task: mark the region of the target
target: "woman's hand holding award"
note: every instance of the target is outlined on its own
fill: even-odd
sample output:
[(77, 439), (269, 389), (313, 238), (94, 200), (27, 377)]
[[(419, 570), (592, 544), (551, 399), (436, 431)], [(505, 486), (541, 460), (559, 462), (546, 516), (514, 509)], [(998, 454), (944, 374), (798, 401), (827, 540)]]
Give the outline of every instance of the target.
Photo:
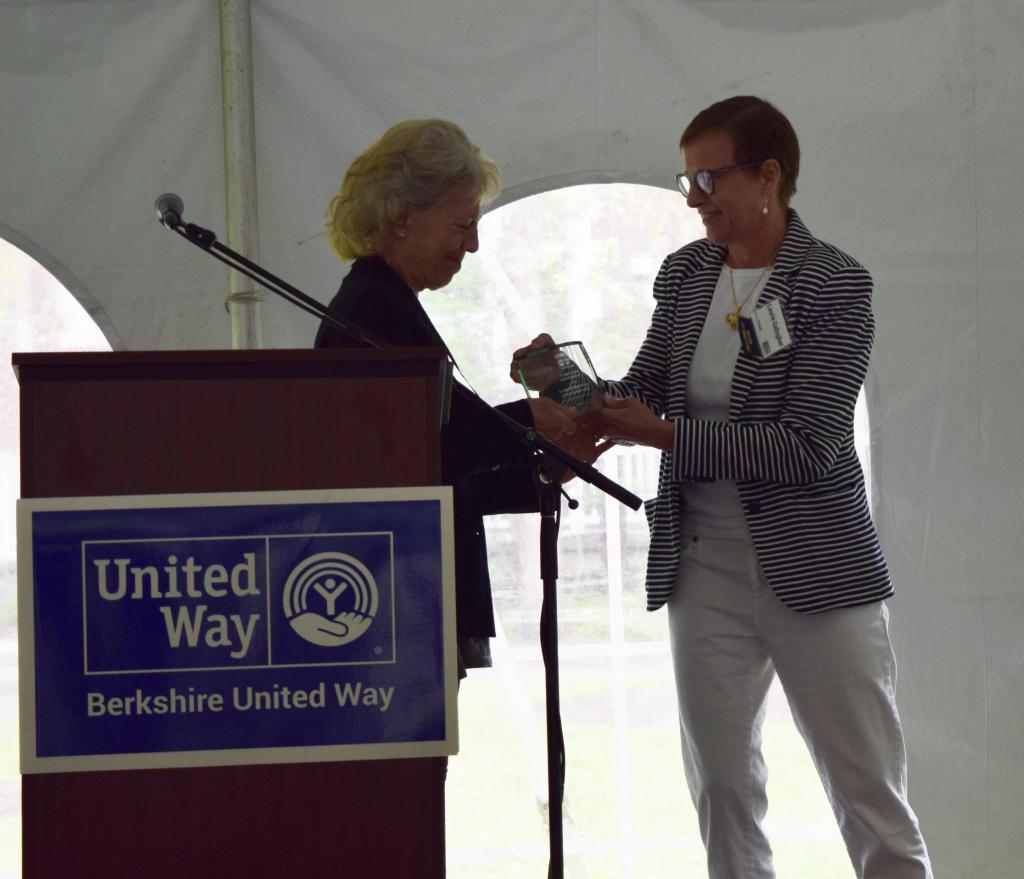
[(557, 344), (548, 336), (540, 336), (527, 348), (516, 351), (512, 364), (512, 377), (520, 382), (530, 397), (537, 396), (547, 398), (574, 410), (576, 419), (581, 419), (596, 412), (603, 404), (603, 396), (595, 370), (582, 342), (574, 341)]

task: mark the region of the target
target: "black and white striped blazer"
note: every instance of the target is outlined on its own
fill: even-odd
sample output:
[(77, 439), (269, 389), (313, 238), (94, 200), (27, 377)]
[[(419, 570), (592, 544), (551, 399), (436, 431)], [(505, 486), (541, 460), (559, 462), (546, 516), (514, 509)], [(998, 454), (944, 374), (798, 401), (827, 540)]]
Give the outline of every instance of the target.
[(863, 476), (854, 446), (854, 409), (867, 369), (874, 334), (871, 275), (843, 251), (812, 237), (794, 210), (790, 212), (787, 232), (758, 305), (777, 299), (782, 303), (793, 344), (765, 359), (740, 351), (733, 377), (728, 422), (688, 419), (686, 408), (687, 375), (724, 261), (725, 250), (705, 239), (685, 246), (665, 259), (654, 284), (655, 311), (644, 342), (623, 381), (606, 383), (614, 395), (637, 397), (657, 413), (676, 422), (674, 448), (662, 454), (657, 497), (645, 503), (651, 535), (646, 587), (650, 611), (666, 603), (676, 580), (682, 542), (680, 481), (735, 479), (764, 575), (779, 598), (788, 606), (805, 614), (874, 602), (892, 595), (891, 582), (866, 500)]

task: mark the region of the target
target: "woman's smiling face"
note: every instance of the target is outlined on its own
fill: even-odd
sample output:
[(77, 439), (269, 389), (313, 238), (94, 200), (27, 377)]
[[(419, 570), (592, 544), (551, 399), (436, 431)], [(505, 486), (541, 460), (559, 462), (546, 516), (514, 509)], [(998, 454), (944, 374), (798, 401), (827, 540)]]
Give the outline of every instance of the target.
[(480, 215), (480, 203), (463, 189), (452, 189), (438, 202), (429, 208), (411, 211), (395, 227), (395, 237), (390, 253), (386, 255), (409, 286), (417, 293), (424, 289), (438, 289), (446, 286), (459, 271), (465, 254), (479, 249), (477, 226)]
[[(686, 201), (689, 206), (697, 210), (701, 217), (709, 240), (723, 246), (747, 241), (759, 235), (763, 227), (762, 211), (766, 198), (760, 173), (756, 168), (736, 170), (714, 177), (713, 193), (708, 195), (696, 184), (691, 185)], [(692, 179), (697, 171), (727, 168), (736, 164), (734, 145), (730, 136), (722, 131), (710, 131), (696, 137), (683, 147), (684, 173)]]

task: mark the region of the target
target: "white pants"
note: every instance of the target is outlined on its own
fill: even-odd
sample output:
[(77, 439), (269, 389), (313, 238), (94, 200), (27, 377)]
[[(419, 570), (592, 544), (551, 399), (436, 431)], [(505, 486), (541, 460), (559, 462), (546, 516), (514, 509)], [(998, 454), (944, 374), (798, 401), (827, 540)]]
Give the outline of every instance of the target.
[(767, 690), (777, 672), (795, 719), (823, 782), (858, 877), (877, 879), (929, 879), (932, 875), (923, 838), (907, 800), (905, 748), (895, 702), (896, 669), (887, 629), (888, 610), (880, 603), (807, 616), (788, 609), (774, 595), (763, 576), (752, 543), (743, 539), (686, 538), (677, 584), (667, 606), (686, 774), (697, 812), (711, 879), (768, 879), (775, 876), (770, 846), (761, 826), (766, 810), (766, 769), (760, 748)]

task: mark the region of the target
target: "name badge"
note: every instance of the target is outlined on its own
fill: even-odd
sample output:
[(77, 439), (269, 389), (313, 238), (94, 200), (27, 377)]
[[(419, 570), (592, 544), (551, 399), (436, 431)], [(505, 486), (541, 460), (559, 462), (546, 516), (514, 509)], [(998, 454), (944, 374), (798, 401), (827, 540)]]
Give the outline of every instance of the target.
[(750, 317), (741, 317), (739, 323), (741, 343), (744, 352), (754, 354), (764, 360), (792, 344), (781, 302), (774, 300), (754, 310)]

